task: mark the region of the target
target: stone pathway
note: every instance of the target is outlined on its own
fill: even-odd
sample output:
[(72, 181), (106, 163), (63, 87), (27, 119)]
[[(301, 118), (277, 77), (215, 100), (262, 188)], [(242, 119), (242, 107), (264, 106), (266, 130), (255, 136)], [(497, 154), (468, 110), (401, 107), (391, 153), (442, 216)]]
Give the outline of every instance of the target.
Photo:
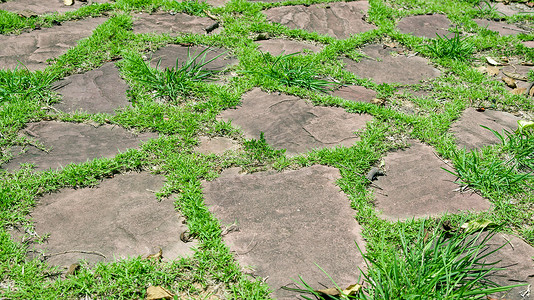
[[(301, 277), (314, 288), (323, 288), (332, 284), (315, 265), (322, 267), (342, 288), (358, 281), (358, 268), (366, 267), (355, 243), (365, 250), (362, 227), (354, 218), (358, 212), (351, 208), (349, 199), (335, 183), (342, 177), (338, 169), (319, 164), (281, 172), (267, 171), (244, 175), (239, 168), (225, 169), (218, 179), (201, 182), (205, 205), (220, 222), (224, 230), (223, 239), (247, 274), (264, 279), (277, 299), (295, 299), (295, 293), (281, 289)], [(179, 235), (187, 230), (184, 217), (177, 212), (171, 198), (158, 201), (154, 193), (165, 184), (162, 176), (131, 172), (104, 179), (94, 188), (63, 189), (40, 198), (31, 214), (38, 236), (50, 235), (44, 244), (35, 244), (31, 255), (44, 257), (51, 265), (68, 265), (83, 259), (93, 264), (155, 253), (161, 248), (166, 261), (193, 254), (198, 242), (184, 243)], [(263, 133), (267, 143), (275, 149), (285, 149), (288, 157), (304, 155), (319, 149), (352, 147), (359, 139), (357, 134), (377, 119), (370, 114), (346, 112), (345, 108), (313, 105), (308, 99), (254, 87), (242, 95), (240, 105), (218, 113), (217, 120), (228, 122), (244, 134), (241, 138), (197, 136), (200, 144), (194, 149), (196, 153), (224, 158), (228, 153), (243, 153), (242, 139), (258, 139)], [(441, 168), (449, 168), (432, 147), (417, 140), (411, 140), (408, 148), (387, 153), (383, 157), (385, 176), (380, 176), (371, 184), (377, 216), (392, 222), (467, 211), (481, 212), (493, 209), (491, 202), (471, 190), (459, 192), (454, 176)], [(30, 140), (30, 145), (11, 147), (12, 159), (0, 167), (8, 172), (15, 172), (23, 164), (33, 164), (35, 173), (51, 169), (60, 171), (68, 164), (80, 164), (101, 157), (110, 158), (160, 136), (157, 132), (134, 133), (117, 125), (100, 125), (43, 120), (28, 123), (19, 134)], [(73, 21), (16, 35), (0, 35), (0, 70), (21, 68), (20, 62), (31, 71), (42, 70), (108, 19), (97, 17)], [(369, 2), (360, 1), (272, 7), (262, 12), (269, 22), (341, 40), (378, 28), (368, 20)], [(68, 76), (52, 84), (61, 99), (53, 108), (64, 113), (108, 114), (112, 117), (118, 109), (131, 106), (127, 94), (128, 87), (114, 63), (108, 62), (93, 70)], [(376, 84), (394, 84), (410, 90), (410, 86), (427, 83), (444, 74), (427, 59), (399, 45), (371, 41), (360, 49), (365, 56), (359, 62), (340, 55), (345, 70)], [(468, 106), (450, 128), (458, 147), (476, 149), (500, 142), (491, 132), (480, 127), (484, 125), (499, 132), (516, 130), (519, 118), (509, 113), (488, 109), (480, 111)], [(207, 17), (157, 11), (153, 13), (132, 13), (134, 34), (167, 34), (174, 37), (215, 34), (213, 30), (225, 24)], [(512, 266), (497, 276), (495, 281), (505, 284), (520, 282), (534, 283), (533, 248), (515, 236), (499, 234), (492, 247), (510, 242), (499, 254), (503, 264)], [(395, 25), (401, 33), (428, 38), (449, 34), (454, 25), (443, 13), (403, 17)], [(299, 52), (303, 55), (317, 54), (327, 47), (316, 42), (294, 40), (285, 36), (254, 41), (258, 50), (274, 56)], [(205, 45), (169, 44), (147, 55), (151, 65), (163, 69), (175, 67), (209, 47)], [(31, 0), (13, 0), (0, 4), (0, 9), (16, 12), (27, 9), (38, 15), (76, 10), (84, 4), (79, 1), (67, 7), (56, 1), (49, 5)], [(328, 92), (333, 96), (367, 105), (376, 105), (376, 90), (356, 85), (345, 85)], [(234, 49), (210, 47), (205, 59), (219, 57), (205, 66), (207, 70), (224, 71), (240, 64)], [(525, 28), (500, 21), (477, 19), (476, 23), (503, 36), (525, 33)], [(495, 81), (512, 72), (527, 76), (531, 66), (509, 65), (499, 68)], [(496, 9), (506, 15), (532, 9), (519, 5), (509, 6), (499, 3)], [(417, 116), (417, 104), (407, 99), (408, 106), (399, 111)], [(518, 299), (520, 290), (515, 289), (507, 295), (507, 299)], [(208, 1), (212, 6), (224, 6), (228, 1)], [(526, 81), (518, 84), (523, 88), (529, 85)]]

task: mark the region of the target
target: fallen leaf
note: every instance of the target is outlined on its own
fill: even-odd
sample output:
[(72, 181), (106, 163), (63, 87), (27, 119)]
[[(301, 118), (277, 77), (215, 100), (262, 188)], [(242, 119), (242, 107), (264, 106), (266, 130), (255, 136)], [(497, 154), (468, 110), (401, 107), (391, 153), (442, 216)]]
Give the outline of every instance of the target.
[(534, 2), (527, 2), (526, 5), (530, 7), (534, 7)]
[(370, 102), (377, 105), (385, 105), (386, 100), (384, 99), (379, 98), (375, 98), (370, 101)]
[(157, 253), (148, 255), (146, 258), (147, 259), (161, 260), (163, 258), (162, 254), (162, 250), (160, 246), (158, 253), (157, 251)]
[(314, 291), (320, 294), (332, 296), (340, 296), (341, 294), (340, 290), (336, 288), (327, 288), (329, 289), (316, 290)]
[(534, 97), (534, 87), (532, 84), (529, 89), (528, 95), (530, 96), (528, 97)]
[(528, 80), (527, 76), (520, 74), (511, 72), (503, 71), (503, 74), (511, 78), (518, 80), (524, 81), (528, 81)]
[(168, 299), (172, 299), (174, 295), (171, 292), (164, 288), (160, 286), (151, 286), (147, 288), (147, 293), (146, 300), (153, 300)]
[(26, 9), (17, 13), (21, 17), (29, 18), (38, 16), (38, 14), (30, 10)]
[(492, 66), (488, 66), (487, 69), (488, 74), (492, 76), (495, 76), (499, 74), (500, 70), (498, 67)]
[(68, 6), (70, 6), (74, 4), (74, 0), (64, 0), (64, 4)]
[(79, 270), (80, 269), (80, 265), (79, 263), (75, 263), (70, 265), (65, 275), (66, 277), (75, 275)]
[(391, 48), (395, 48), (398, 47), (398, 43), (392, 42), (390, 43), (384, 43), (384, 45)]
[(507, 86), (511, 88), (516, 88), (517, 86), (516, 81), (512, 78), (505, 76), (502, 77), (502, 81), (504, 81)]
[(489, 73), (487, 67), (483, 66), (481, 66), (474, 69), (483, 74)]
[(485, 110), (485, 108), (483, 107), (480, 107), (476, 108), (476, 111), (480, 112), (484, 112)]
[(534, 130), (534, 121), (518, 120), (518, 131), (521, 132), (525, 130)]
[(496, 225), (496, 224), (488, 220), (471, 220), (471, 221), (464, 223), (460, 228), (464, 229), (466, 232), (470, 232), (477, 231), (483, 229), (484, 229), (490, 226)]
[(339, 297), (342, 299), (348, 299), (348, 296), (350, 296), (354, 295), (360, 291), (362, 287), (360, 284), (354, 284), (347, 287), (347, 288), (342, 291), (340, 289), (336, 288), (331, 288), (319, 290), (315, 290), (315, 292), (320, 294)]
[(524, 95), (526, 92), (526, 88), (516, 88), (511, 91), (511, 93), (514, 95)]
[(492, 58), (490, 57), (486, 57), (486, 60), (490, 65), (495, 66), (502, 65), (496, 61)]
[(345, 296), (349, 296), (354, 295), (361, 290), (362, 286), (359, 284), (355, 284), (351, 285), (342, 291), (342, 292)]

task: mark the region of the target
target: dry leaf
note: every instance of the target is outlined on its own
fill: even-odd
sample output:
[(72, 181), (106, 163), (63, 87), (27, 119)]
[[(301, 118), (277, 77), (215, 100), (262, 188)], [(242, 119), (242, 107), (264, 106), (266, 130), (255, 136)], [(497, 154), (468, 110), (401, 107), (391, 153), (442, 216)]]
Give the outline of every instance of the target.
[(332, 296), (339, 296), (341, 295), (340, 290), (339, 290), (336, 288), (327, 288), (329, 289), (316, 290), (314, 291), (320, 294), (322, 294)]
[(147, 259), (161, 260), (163, 258), (162, 254), (162, 250), (160, 246), (158, 253), (157, 251), (157, 253), (148, 255), (146, 258)]
[(534, 2), (530, 2), (526, 3), (526, 5), (530, 7), (534, 7)]
[(503, 78), (502, 76), (502, 81), (504, 81), (507, 86), (511, 88), (516, 88), (517, 86), (516, 81), (512, 78), (505, 76)]
[(491, 76), (495, 76), (499, 74), (500, 70), (498, 67), (492, 66), (488, 66), (487, 69), (488, 74)]
[(398, 43), (392, 42), (390, 43), (384, 43), (384, 45), (391, 48), (395, 48), (398, 47)]
[(74, 4), (74, 0), (64, 0), (64, 4), (68, 6), (70, 6)]
[(75, 263), (70, 265), (65, 275), (66, 277), (75, 275), (79, 270), (80, 269), (80, 265), (79, 263)]
[(528, 80), (527, 76), (526, 76), (516, 73), (511, 72), (503, 71), (503, 74), (511, 78), (518, 80), (524, 81), (528, 81)]
[(534, 88), (531, 86), (529, 91), (528, 94), (530, 97), (534, 97)]
[(522, 95), (526, 93), (526, 88), (516, 88), (510, 92), (513, 94), (516, 95)]
[(351, 285), (341, 292), (346, 296), (349, 296), (354, 295), (361, 290), (362, 286), (359, 284), (355, 284)]
[(174, 295), (171, 292), (164, 288), (160, 286), (151, 286), (147, 288), (147, 293), (146, 300), (153, 300), (168, 299), (172, 299)]
[(492, 58), (490, 57), (486, 57), (486, 60), (490, 65), (495, 66), (502, 65), (496, 61)]
[(354, 284), (347, 287), (347, 288), (342, 291), (336, 288), (331, 288), (319, 290), (315, 290), (315, 292), (321, 294), (331, 296), (335, 296), (339, 297), (343, 299), (347, 299), (347, 296), (355, 295), (358, 291), (359, 292), (362, 287), (360, 284)]
[(384, 99), (379, 98), (375, 98), (371, 100), (371, 103), (378, 105), (385, 105), (386, 100)]
[(474, 69), (483, 74), (489, 73), (488, 72), (488, 71), (487, 67), (483, 66), (481, 66)]

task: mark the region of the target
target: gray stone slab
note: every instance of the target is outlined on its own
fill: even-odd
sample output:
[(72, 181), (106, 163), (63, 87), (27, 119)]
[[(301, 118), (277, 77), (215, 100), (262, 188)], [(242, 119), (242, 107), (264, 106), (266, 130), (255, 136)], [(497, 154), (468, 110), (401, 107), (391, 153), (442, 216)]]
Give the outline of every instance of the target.
[(331, 94), (338, 97), (348, 100), (358, 102), (371, 102), (371, 100), (375, 98), (377, 93), (373, 90), (360, 86), (348, 85), (335, 90)]
[(200, 55), (196, 62), (200, 63), (208, 61), (218, 56), (215, 60), (203, 66), (203, 70), (222, 71), (230, 66), (238, 63), (238, 60), (234, 57), (230, 56), (230, 53), (226, 49), (211, 47), (205, 53), (205, 58), (203, 53), (201, 56), (200, 54), (209, 47), (205, 46), (191, 46), (173, 45), (175, 44), (166, 46), (155, 51), (151, 56), (151, 66), (155, 68), (159, 61), (159, 66), (161, 69), (170, 68), (175, 68), (178, 61), (178, 67), (181, 67), (184, 62), (188, 61), (190, 57), (193, 58)]
[(192, 16), (182, 13), (178, 13), (158, 12), (153, 14), (143, 13), (135, 14), (134, 17), (133, 32), (137, 34), (150, 33), (160, 34), (165, 33), (172, 35), (177, 35), (181, 33), (186, 33), (205, 34), (207, 29), (213, 26), (217, 22), (205, 17)]
[(355, 211), (350, 208), (350, 201), (334, 183), (340, 177), (338, 169), (317, 165), (294, 171), (286, 171), (281, 173), (263, 172), (246, 175), (224, 174), (216, 180), (202, 183), (206, 205), (225, 227), (235, 222), (239, 229), (224, 236), (224, 240), (236, 256), (242, 267), (251, 266), (254, 274), (266, 278), (266, 282), (273, 291), (273, 296), (278, 299), (295, 299), (297, 294), (280, 288), (287, 285), (294, 288), (292, 279), (299, 281), (299, 275), (314, 288), (325, 288), (321, 284), (331, 287), (332, 283), (315, 265), (320, 265), (343, 288), (358, 281), (358, 267), (364, 268), (364, 264), (355, 242), (364, 250), (364, 242), (360, 234), (361, 230), (354, 218)]
[(412, 145), (407, 149), (389, 153), (384, 159), (386, 176), (379, 176), (375, 183), (382, 189), (374, 189), (376, 208), (382, 212), (382, 217), (392, 221), (440, 215), (446, 213), (455, 213), (459, 211), (484, 211), (490, 209), (490, 202), (471, 191), (463, 192), (454, 191), (460, 186), (455, 183), (456, 177), (441, 168), (451, 168), (436, 156), (432, 148), (419, 142), (412, 141)]
[(460, 147), (464, 147), (470, 150), (487, 145), (495, 144), (500, 142), (499, 138), (497, 137), (490, 131), (481, 127), (481, 124), (502, 134), (504, 130), (511, 132), (515, 131), (518, 127), (517, 122), (519, 118), (509, 113), (505, 112), (490, 110), (485, 110), (484, 112), (480, 112), (473, 108), (467, 108), (463, 113), (459, 120), (452, 125), (451, 130), (456, 137), (457, 143)]
[(157, 134), (151, 133), (144, 133), (136, 135), (120, 127), (116, 126), (107, 125), (96, 127), (87, 124), (73, 123), (66, 123), (51, 121), (44, 121), (40, 122), (27, 124), (29, 125), (21, 132), (43, 144), (50, 151), (44, 151), (30, 146), (22, 153), (15, 153), (15, 157), (1, 167), (10, 170), (17, 169), (21, 163), (33, 163), (35, 166), (35, 170), (41, 170), (62, 168), (70, 163), (82, 163), (95, 158), (103, 157), (110, 158), (115, 156), (119, 151), (123, 152), (130, 148), (136, 148), (140, 145), (142, 141), (146, 141), (151, 138), (157, 138)]
[(432, 38), (436, 38), (436, 34), (439, 34), (441, 36), (447, 36), (454, 35), (447, 30), (453, 25), (445, 15), (437, 14), (432, 15), (422, 15), (412, 16), (406, 17), (399, 21), (397, 27), (401, 33), (410, 34), (420, 37)]
[(203, 154), (216, 154), (220, 155), (227, 151), (234, 151), (239, 149), (240, 145), (235, 141), (229, 138), (223, 137), (216, 137), (212, 138), (204, 137), (200, 137), (200, 144), (195, 150)]
[(498, 32), (501, 35), (505, 36), (516, 35), (521, 33), (528, 34), (532, 30), (526, 30), (517, 26), (513, 24), (509, 24), (505, 22), (500, 22), (491, 20), (483, 19), (474, 19), (475, 23), (480, 27), (485, 28), (489, 30)]
[(117, 67), (112, 63), (107, 63), (99, 68), (82, 74), (72, 75), (54, 83), (53, 86), (60, 87), (56, 90), (62, 97), (62, 101), (53, 106), (62, 111), (70, 113), (77, 111), (92, 113), (103, 113), (114, 114), (116, 109), (123, 107), (130, 105), (129, 104), (126, 94), (128, 87), (126, 83), (120, 76)]
[[(129, 257), (144, 256), (158, 252), (160, 246), (165, 260), (173, 260), (181, 256), (193, 254), (191, 247), (196, 243), (183, 243), (179, 235), (188, 228), (181, 222), (185, 219), (175, 211), (173, 199), (158, 200), (154, 193), (163, 186), (163, 177), (144, 173), (128, 173), (114, 176), (114, 178), (105, 180), (93, 188), (72, 189), (66, 188), (38, 199), (37, 204), (31, 215), (35, 223), (35, 232), (40, 236), (50, 235), (44, 244), (36, 244), (32, 246), (48, 255), (47, 262), (54, 265), (69, 265), (83, 259), (92, 264), (103, 261), (112, 261)], [(95, 253), (81, 253), (76, 251), (93, 252)]]
[(374, 44), (363, 47), (362, 51), (371, 58), (363, 58), (359, 63), (347, 58), (343, 59), (347, 70), (363, 78), (369, 78), (379, 84), (384, 83), (417, 84), (424, 80), (428, 80), (440, 76), (440, 71), (432, 66), (427, 59), (417, 56), (404, 55), (378, 44)]
[(367, 122), (373, 118), (369, 115), (350, 114), (341, 108), (329, 107), (317, 107), (301, 99), (294, 96), (279, 94), (268, 94), (256, 88), (243, 96), (242, 103), (240, 107), (223, 111), (220, 116), (225, 121), (230, 121), (242, 129), (246, 138), (258, 139), (262, 131), (267, 142), (276, 149), (287, 149), (287, 154), (291, 155), (316, 149), (340, 146), (350, 147), (357, 139), (354, 132), (364, 128)]
[[(74, 1), (74, 4), (70, 6), (65, 5), (63, 0), (42, 1), (34, 0), (9, 0), (6, 2), (0, 3), (0, 10), (11, 11), (9, 12), (19, 13), (22, 15), (27, 17), (33, 15), (40, 15), (57, 12), (62, 14), (67, 12), (76, 10), (89, 3), (86, 1)], [(108, 3), (111, 1), (105, 0), (92, 0), (89, 2), (96, 3)]]
[(280, 39), (270, 39), (268, 40), (259, 41), (255, 42), (259, 45), (258, 49), (263, 52), (267, 52), (274, 56), (277, 56), (283, 54), (301, 53), (303, 54), (307, 52), (314, 53), (319, 53), (323, 48), (312, 44), (297, 41)]
[(64, 22), (61, 26), (57, 26), (36, 30), (18, 35), (0, 35), (0, 44), (3, 45), (0, 49), (0, 69), (4, 69), (25, 68), (20, 65), (19, 61), (27, 68), (31, 71), (45, 69), (47, 65), (46, 60), (53, 59), (63, 54), (72, 47), (76, 46), (79, 40), (90, 36), (95, 28), (106, 20), (105, 18), (89, 18), (84, 20)]
[(292, 29), (303, 29), (308, 31), (330, 36), (340, 39), (345, 39), (350, 37), (350, 35), (368, 31), (377, 27), (368, 23), (364, 19), (369, 7), (368, 1), (355, 1), (353, 2), (336, 2), (325, 4), (318, 4), (307, 6), (301, 5), (276, 7), (266, 10), (265, 13), (269, 21), (282, 24)]

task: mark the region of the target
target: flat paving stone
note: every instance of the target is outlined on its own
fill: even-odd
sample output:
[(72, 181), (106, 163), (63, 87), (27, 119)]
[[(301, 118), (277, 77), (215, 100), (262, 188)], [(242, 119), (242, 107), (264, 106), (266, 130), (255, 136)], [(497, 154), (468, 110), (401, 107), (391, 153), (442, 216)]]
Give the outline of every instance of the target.
[(54, 83), (53, 86), (60, 87), (56, 90), (62, 97), (62, 101), (53, 106), (62, 111), (70, 113), (77, 111), (81, 111), (91, 113), (103, 113), (114, 114), (116, 109), (123, 107), (130, 105), (129, 104), (126, 94), (128, 86), (124, 80), (120, 77), (118, 69), (113, 63), (107, 63), (99, 68), (85, 73), (72, 75)]
[(45, 69), (47, 65), (46, 61), (57, 57), (65, 53), (69, 49), (77, 45), (78, 41), (91, 35), (94, 29), (105, 21), (105, 18), (89, 18), (84, 20), (64, 22), (61, 26), (57, 26), (36, 30), (18, 35), (0, 35), (0, 44), (4, 45), (0, 49), (0, 69), (5, 69), (24, 68), (20, 65), (19, 60), (27, 68), (32, 71)]
[(348, 58), (343, 59), (347, 70), (354, 73), (362, 78), (369, 78), (379, 84), (384, 83), (417, 84), (424, 80), (428, 80), (440, 76), (440, 71), (432, 66), (428, 60), (422, 57), (405, 55), (384, 47), (383, 45), (374, 44), (363, 47), (362, 51), (371, 58), (364, 58), (358, 63)]
[(459, 185), (455, 183), (456, 177), (440, 168), (449, 168), (443, 161), (438, 158), (431, 147), (412, 140), (410, 148), (389, 153), (384, 157), (386, 176), (379, 176), (375, 183), (382, 189), (375, 189), (376, 208), (382, 211), (383, 218), (393, 221), (439, 215), (445, 213), (455, 213), (459, 211), (484, 211), (490, 209), (490, 203), (479, 195), (472, 192), (455, 192)]
[[(42, 1), (34, 0), (9, 0), (6, 2), (0, 3), (0, 10), (3, 10), (16, 13), (19, 13), (25, 16), (40, 15), (57, 12), (62, 14), (63, 13), (76, 10), (88, 4), (87, 1), (74, 1), (74, 5), (68, 6), (64, 5), (63, 0)], [(108, 3), (111, 1), (105, 0), (92, 0), (93, 3)]]
[(510, 4), (499, 3), (495, 3), (493, 2), (489, 3), (485, 1), (480, 1), (482, 2), (478, 5), (482, 8), (485, 9), (491, 8), (490, 7), (495, 10), (500, 14), (504, 16), (512, 16), (516, 14), (525, 13), (530, 13), (534, 12), (534, 8), (532, 8), (522, 3), (514, 2), (508, 3)]
[(133, 32), (137, 34), (148, 33), (177, 35), (183, 33), (205, 34), (210, 27), (214, 26), (216, 22), (206, 17), (191, 16), (183, 13), (177, 13), (173, 14), (166, 12), (159, 12), (151, 14), (145, 13), (134, 14)]
[(522, 42), (524, 46), (531, 48), (534, 48), (534, 41), (526, 41)]
[(223, 137), (216, 137), (212, 138), (204, 137), (200, 137), (200, 144), (195, 150), (203, 154), (215, 154), (220, 155), (227, 151), (234, 151), (239, 149), (240, 145), (235, 141), (229, 138)]
[(265, 11), (268, 20), (272, 22), (279, 23), (292, 29), (303, 29), (312, 32), (316, 32), (323, 35), (329, 35), (335, 38), (342, 39), (349, 38), (351, 34), (356, 34), (374, 29), (377, 27), (363, 20), (369, 8), (368, 1), (355, 1), (353, 2), (340, 2), (324, 4), (318, 4), (307, 6), (302, 5), (275, 7)]
[(531, 31), (520, 28), (513, 24), (509, 24), (505, 22), (500, 22), (491, 20), (483, 19), (475, 19), (473, 20), (479, 27), (486, 28), (489, 30), (498, 32), (500, 35), (505, 36), (516, 35), (522, 33), (528, 34)]
[(351, 85), (347, 85), (340, 88), (330, 93), (334, 96), (342, 98), (346, 100), (357, 102), (371, 102), (375, 98), (377, 93), (373, 90), (360, 86)]
[(308, 52), (313, 53), (317, 53), (321, 51), (322, 47), (307, 43), (290, 40), (278, 39), (270, 39), (268, 40), (259, 41), (255, 42), (259, 45), (258, 49), (263, 52), (267, 52), (274, 56), (277, 56), (283, 54), (304, 53)]
[(436, 34), (439, 34), (441, 36), (448, 36), (452, 34), (447, 30), (453, 25), (450, 21), (445, 15), (437, 14), (431, 15), (425, 15), (409, 16), (404, 18), (398, 22), (397, 27), (401, 33), (414, 35), (420, 37), (432, 38), (436, 38)]
[(364, 264), (355, 242), (363, 249), (364, 243), (360, 234), (361, 229), (354, 218), (355, 211), (350, 208), (350, 202), (347, 197), (334, 183), (340, 178), (339, 170), (331, 167), (317, 165), (294, 171), (285, 171), (280, 173), (262, 172), (245, 175), (228, 174), (224, 171), (219, 179), (202, 183), (206, 206), (218, 218), (223, 226), (236, 223), (240, 231), (233, 231), (224, 236), (224, 241), (236, 255), (241, 267), (252, 266), (254, 274), (266, 278), (266, 282), (271, 288), (275, 299), (296, 299), (297, 293), (279, 289), (283, 286), (292, 286), (292, 279), (299, 281), (299, 275), (314, 288), (325, 288), (321, 285), (332, 286), (330, 280), (314, 264), (320, 265), (341, 287), (356, 283), (358, 278), (358, 267), (364, 268)]
[(230, 121), (241, 128), (248, 139), (258, 139), (262, 131), (267, 142), (276, 149), (286, 149), (287, 154), (292, 155), (309, 151), (315, 149), (343, 146), (350, 147), (357, 139), (354, 132), (364, 128), (367, 122), (371, 120), (373, 116), (362, 114), (351, 114), (340, 108), (315, 106), (297, 97), (283, 94), (269, 94), (260, 90), (258, 87), (243, 96), (241, 107), (234, 109), (229, 109), (222, 112), (220, 116), (224, 121)]
[(459, 120), (452, 125), (451, 130), (455, 135), (457, 143), (460, 147), (464, 147), (469, 150), (475, 149), (487, 145), (500, 143), (500, 140), (490, 131), (481, 127), (481, 124), (502, 134), (504, 129), (510, 132), (515, 131), (518, 127), (517, 121), (521, 119), (507, 112), (496, 111), (487, 109), (483, 112), (480, 112), (473, 108), (467, 108), (463, 113)]
[(144, 256), (155, 253), (161, 248), (165, 260), (173, 260), (181, 256), (193, 254), (191, 247), (197, 243), (185, 243), (180, 240), (180, 234), (188, 228), (183, 224), (184, 218), (175, 211), (173, 199), (158, 200), (153, 192), (162, 188), (164, 182), (163, 177), (145, 173), (128, 173), (114, 176), (114, 178), (103, 180), (97, 187), (77, 189), (66, 188), (38, 199), (37, 204), (31, 215), (35, 223), (35, 232), (40, 236), (50, 235), (44, 244), (35, 244), (34, 248), (43, 251), (47, 256), (47, 262), (53, 265), (69, 265), (83, 259), (92, 264), (103, 261), (112, 261), (131, 257)]
[[(155, 68), (158, 62), (161, 69), (171, 68), (175, 68), (178, 60), (178, 66), (181, 67), (182, 63), (187, 61), (190, 57), (192, 58), (198, 55), (209, 47), (203, 46), (191, 46), (189, 47), (180, 45), (176, 45), (172, 44), (159, 49), (154, 52), (151, 57), (151, 66)], [(220, 55), (221, 56), (217, 58), (203, 67), (204, 70), (218, 71), (222, 71), (230, 66), (239, 63), (236, 58), (229, 55), (228, 50), (220, 48), (210, 48), (205, 53), (205, 57), (204, 61), (208, 61)], [(201, 63), (201, 59), (204, 55), (203, 53), (196, 61)]]
[(21, 133), (35, 139), (46, 147), (50, 151), (43, 151), (33, 146), (29, 146), (24, 153), (15, 153), (15, 157), (1, 168), (10, 170), (17, 169), (21, 163), (33, 163), (38, 171), (42, 170), (62, 168), (70, 163), (82, 163), (92, 159), (101, 157), (110, 158), (115, 156), (120, 151), (124, 152), (128, 148), (137, 148), (142, 142), (152, 138), (157, 138), (157, 134), (153, 133), (144, 133), (136, 135), (118, 126), (105, 125), (96, 127), (87, 124), (73, 123), (67, 123), (51, 121), (43, 121), (35, 123), (30, 123)]

